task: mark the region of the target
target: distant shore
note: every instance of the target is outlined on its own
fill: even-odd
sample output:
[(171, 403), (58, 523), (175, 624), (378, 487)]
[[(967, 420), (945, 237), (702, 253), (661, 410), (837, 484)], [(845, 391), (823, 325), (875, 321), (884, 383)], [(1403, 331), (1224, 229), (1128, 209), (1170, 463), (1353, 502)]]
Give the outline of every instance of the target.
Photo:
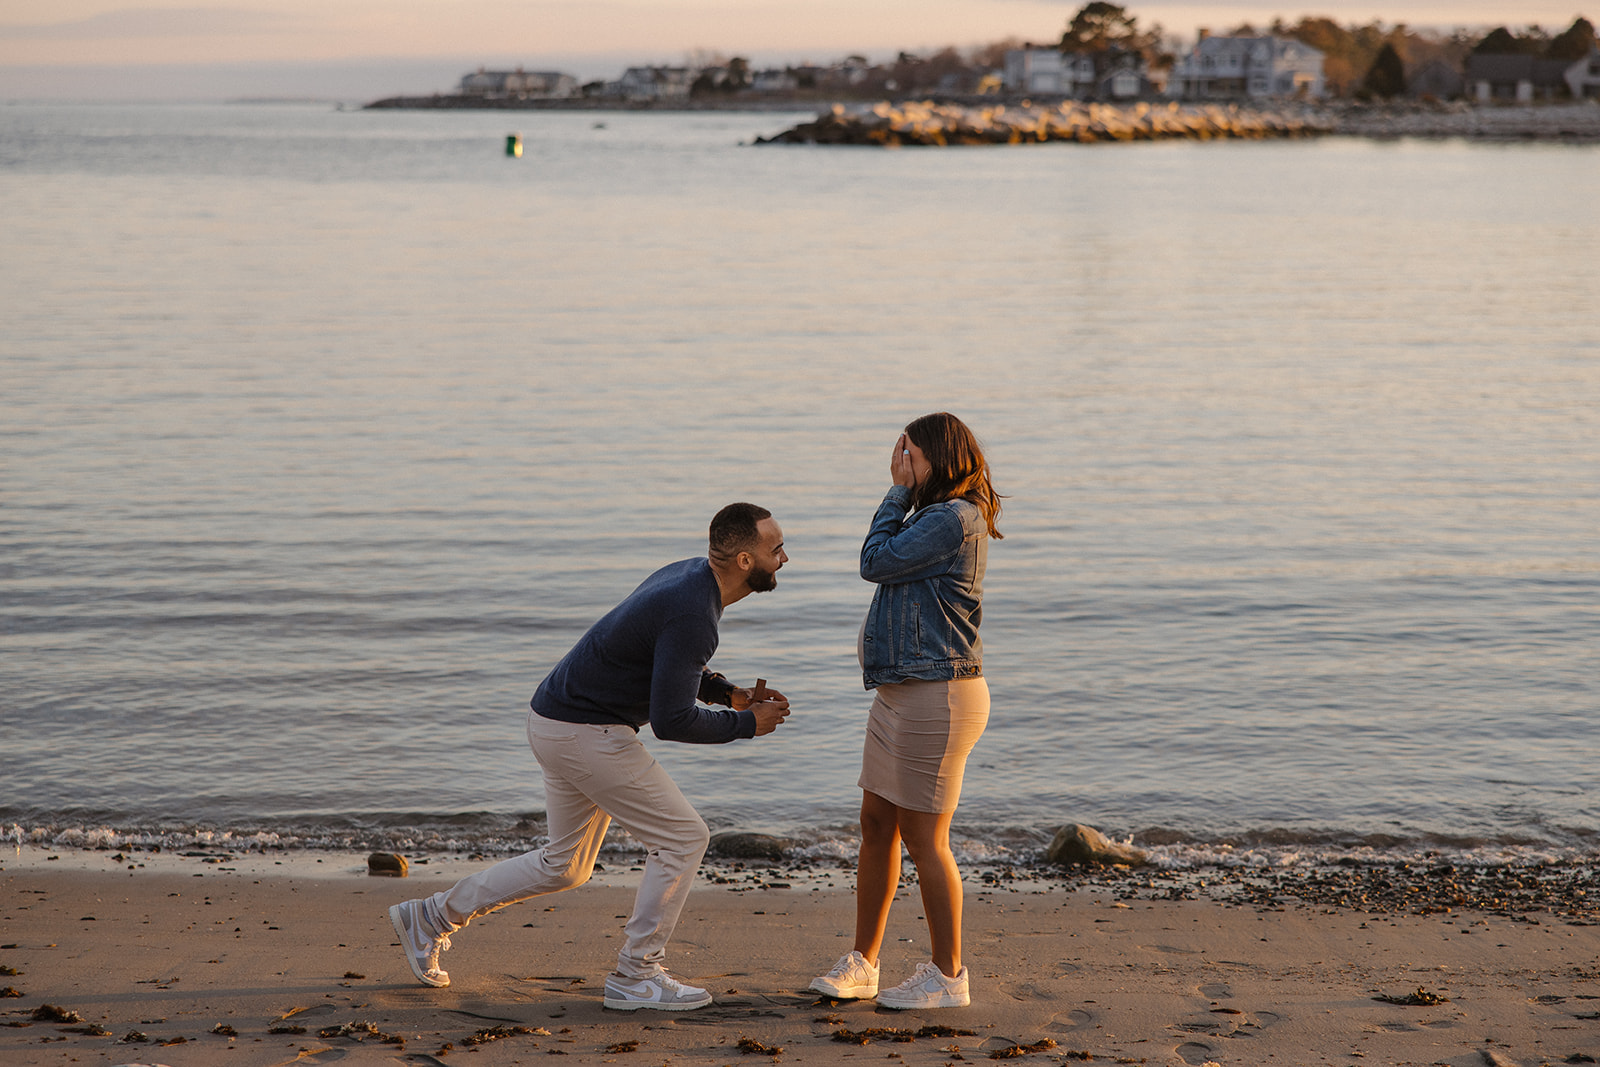
[[(1244, 117), (1292, 118), (1305, 126), (1295, 132), (1374, 138), (1416, 137), (1508, 141), (1600, 142), (1600, 100), (1531, 105), (1478, 105), (1460, 101), (1446, 103), (1402, 101), (1370, 104), (1346, 102), (1257, 106), (1251, 104), (1193, 103), (1179, 105), (1187, 109), (1221, 108)], [(591, 98), (569, 99), (499, 99), (435, 93), (428, 96), (396, 96), (368, 103), (366, 109), (627, 112), (670, 112), (732, 111), (758, 113), (795, 112), (829, 113), (834, 107), (834, 100), (807, 96), (764, 99), (710, 97), (681, 102), (622, 101)], [(926, 100), (921, 98), (883, 102), (896, 109), (927, 104), (946, 109), (1019, 111), (1059, 107), (1061, 102), (1017, 98), (961, 97)], [(1094, 104), (1108, 114), (1131, 114), (1138, 104)], [(874, 108), (875, 101), (850, 101), (840, 105), (851, 112)], [(1166, 108), (1169, 101), (1144, 102), (1145, 110)]]

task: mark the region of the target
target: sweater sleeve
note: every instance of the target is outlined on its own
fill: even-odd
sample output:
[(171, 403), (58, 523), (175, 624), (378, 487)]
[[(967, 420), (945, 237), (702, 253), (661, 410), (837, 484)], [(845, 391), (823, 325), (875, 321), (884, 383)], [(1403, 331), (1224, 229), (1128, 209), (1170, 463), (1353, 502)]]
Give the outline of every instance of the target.
[(748, 711), (736, 712), (729, 708), (701, 707), (696, 701), (706, 680), (704, 666), (715, 648), (715, 633), (693, 616), (685, 615), (669, 621), (658, 636), (655, 647), (650, 696), (650, 725), (656, 736), (667, 741), (713, 744), (754, 737), (756, 724), (754, 714)]

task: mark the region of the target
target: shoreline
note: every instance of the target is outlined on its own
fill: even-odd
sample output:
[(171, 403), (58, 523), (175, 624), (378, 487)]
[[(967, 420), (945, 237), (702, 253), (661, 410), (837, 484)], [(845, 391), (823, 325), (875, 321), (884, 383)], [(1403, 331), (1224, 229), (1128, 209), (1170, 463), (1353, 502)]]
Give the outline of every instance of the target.
[[(0, 869), (0, 985), (18, 993), (0, 1002), (0, 1060), (9, 1065), (158, 1063), (174, 1067), (224, 1062), (240, 1067), (356, 1057), (355, 1062), (441, 1064), (468, 1053), (479, 1067), (535, 1062), (532, 1056), (571, 1055), (574, 1063), (730, 1063), (746, 1059), (738, 1043), (784, 1062), (836, 1063), (850, 1056), (928, 1065), (978, 1061), (1017, 1048), (1039, 1063), (1082, 1059), (1155, 1064), (1351, 1062), (1453, 1064), (1575, 1062), (1600, 1053), (1600, 925), (1590, 918), (1501, 914), (1469, 907), (1433, 913), (1364, 911), (1289, 898), (1242, 900), (1162, 894), (1134, 883), (1138, 871), (1085, 872), (1057, 879), (968, 876), (965, 936), (975, 1002), (967, 1009), (895, 1013), (866, 1002), (832, 1002), (804, 990), (846, 948), (854, 914), (849, 871), (758, 863), (708, 864), (694, 889), (670, 951), (673, 972), (713, 989), (717, 1004), (691, 1013), (606, 1012), (598, 996), (633, 895), (632, 871), (606, 870), (588, 886), (510, 907), (458, 932), (442, 963), (453, 975), (449, 989), (426, 989), (412, 980), (387, 925), (386, 905), (435, 890), (486, 861), (432, 859), (406, 879), (368, 877), (362, 856), (330, 854), (291, 857), (131, 857), (133, 870), (102, 854), (21, 857), (6, 849)], [(883, 960), (885, 980), (903, 978), (927, 951), (915, 886), (903, 886), (892, 912)], [(50, 1022), (46, 1004), (80, 1019)]]
[[(1600, 141), (1600, 100), (1539, 104), (1476, 104), (1464, 101), (1430, 102), (1405, 100), (1380, 103), (1326, 102), (1315, 104), (1285, 101), (1258, 105), (1240, 101), (1188, 101), (1175, 104), (1184, 111), (1226, 111), (1244, 118), (1248, 126), (1257, 119), (1279, 123), (1286, 118), (1298, 123), (1291, 135), (1333, 135), (1383, 140), (1399, 138), (1460, 139), (1483, 141), (1545, 141), (1563, 143)], [(722, 111), (764, 114), (799, 112), (824, 116), (837, 108), (845, 112), (871, 111), (875, 108), (964, 110), (973, 113), (1003, 109), (1014, 114), (1055, 110), (1070, 105), (1112, 116), (1112, 122), (1130, 122), (1136, 110), (1161, 111), (1173, 103), (1165, 100), (1116, 104), (1009, 97), (898, 98), (884, 101), (823, 98), (704, 100), (667, 103), (592, 99), (526, 99), (465, 97), (447, 93), (426, 96), (396, 96), (366, 103), (361, 109), (623, 112), (636, 113), (687, 113)], [(788, 130), (765, 140), (785, 141)], [(1142, 139), (1112, 136), (1102, 140)]]

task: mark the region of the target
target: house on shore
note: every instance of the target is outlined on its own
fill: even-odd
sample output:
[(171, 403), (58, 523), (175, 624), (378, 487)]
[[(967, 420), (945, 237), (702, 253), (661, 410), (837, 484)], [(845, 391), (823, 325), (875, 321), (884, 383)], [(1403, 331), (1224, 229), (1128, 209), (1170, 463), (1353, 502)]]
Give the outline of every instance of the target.
[(605, 92), (606, 96), (618, 96), (631, 101), (688, 101), (696, 72), (686, 67), (661, 67), (629, 67), (618, 81), (607, 84)]
[(1572, 63), (1563, 75), (1573, 99), (1600, 99), (1600, 46), (1591, 49), (1588, 55)]
[(1006, 93), (1066, 97), (1083, 100), (1129, 100), (1159, 95), (1163, 86), (1153, 78), (1148, 62), (1139, 53), (1115, 48), (1098, 52), (1078, 51), (1063, 52), (1059, 48), (1030, 46), (1005, 52), (1001, 81)]
[(1576, 66), (1572, 61), (1520, 54), (1472, 54), (1467, 57), (1465, 75), (1470, 97), (1480, 103), (1509, 102), (1525, 104), (1540, 100), (1554, 100), (1567, 94), (1569, 87), (1565, 76), (1569, 67)]
[(575, 96), (578, 90), (578, 82), (574, 76), (558, 72), (525, 71), (519, 67), (512, 71), (490, 71), (480, 67), (476, 72), (466, 75), (461, 79), (458, 89), (461, 95), (486, 98), (510, 98), (515, 99), (538, 98), (565, 98)]
[(1180, 59), (1169, 81), (1169, 93), (1187, 100), (1256, 99), (1279, 97), (1321, 98), (1326, 94), (1322, 52), (1295, 39), (1277, 36), (1213, 36), (1204, 31), (1192, 52)]

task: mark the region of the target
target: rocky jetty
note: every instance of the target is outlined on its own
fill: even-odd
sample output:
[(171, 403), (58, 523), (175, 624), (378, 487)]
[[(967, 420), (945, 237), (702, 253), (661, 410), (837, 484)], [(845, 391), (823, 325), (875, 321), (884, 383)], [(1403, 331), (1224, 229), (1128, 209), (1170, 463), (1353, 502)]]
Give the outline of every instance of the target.
[(837, 105), (815, 118), (757, 143), (901, 146), (926, 146), (1034, 143), (1056, 141), (1090, 142), (1171, 139), (1270, 138), (1307, 136), (1331, 131), (1331, 122), (1309, 114), (1247, 109), (1235, 106), (1138, 103), (1124, 106), (1069, 101), (1048, 105), (1031, 104), (970, 107), (929, 102), (878, 103), (871, 105)]

